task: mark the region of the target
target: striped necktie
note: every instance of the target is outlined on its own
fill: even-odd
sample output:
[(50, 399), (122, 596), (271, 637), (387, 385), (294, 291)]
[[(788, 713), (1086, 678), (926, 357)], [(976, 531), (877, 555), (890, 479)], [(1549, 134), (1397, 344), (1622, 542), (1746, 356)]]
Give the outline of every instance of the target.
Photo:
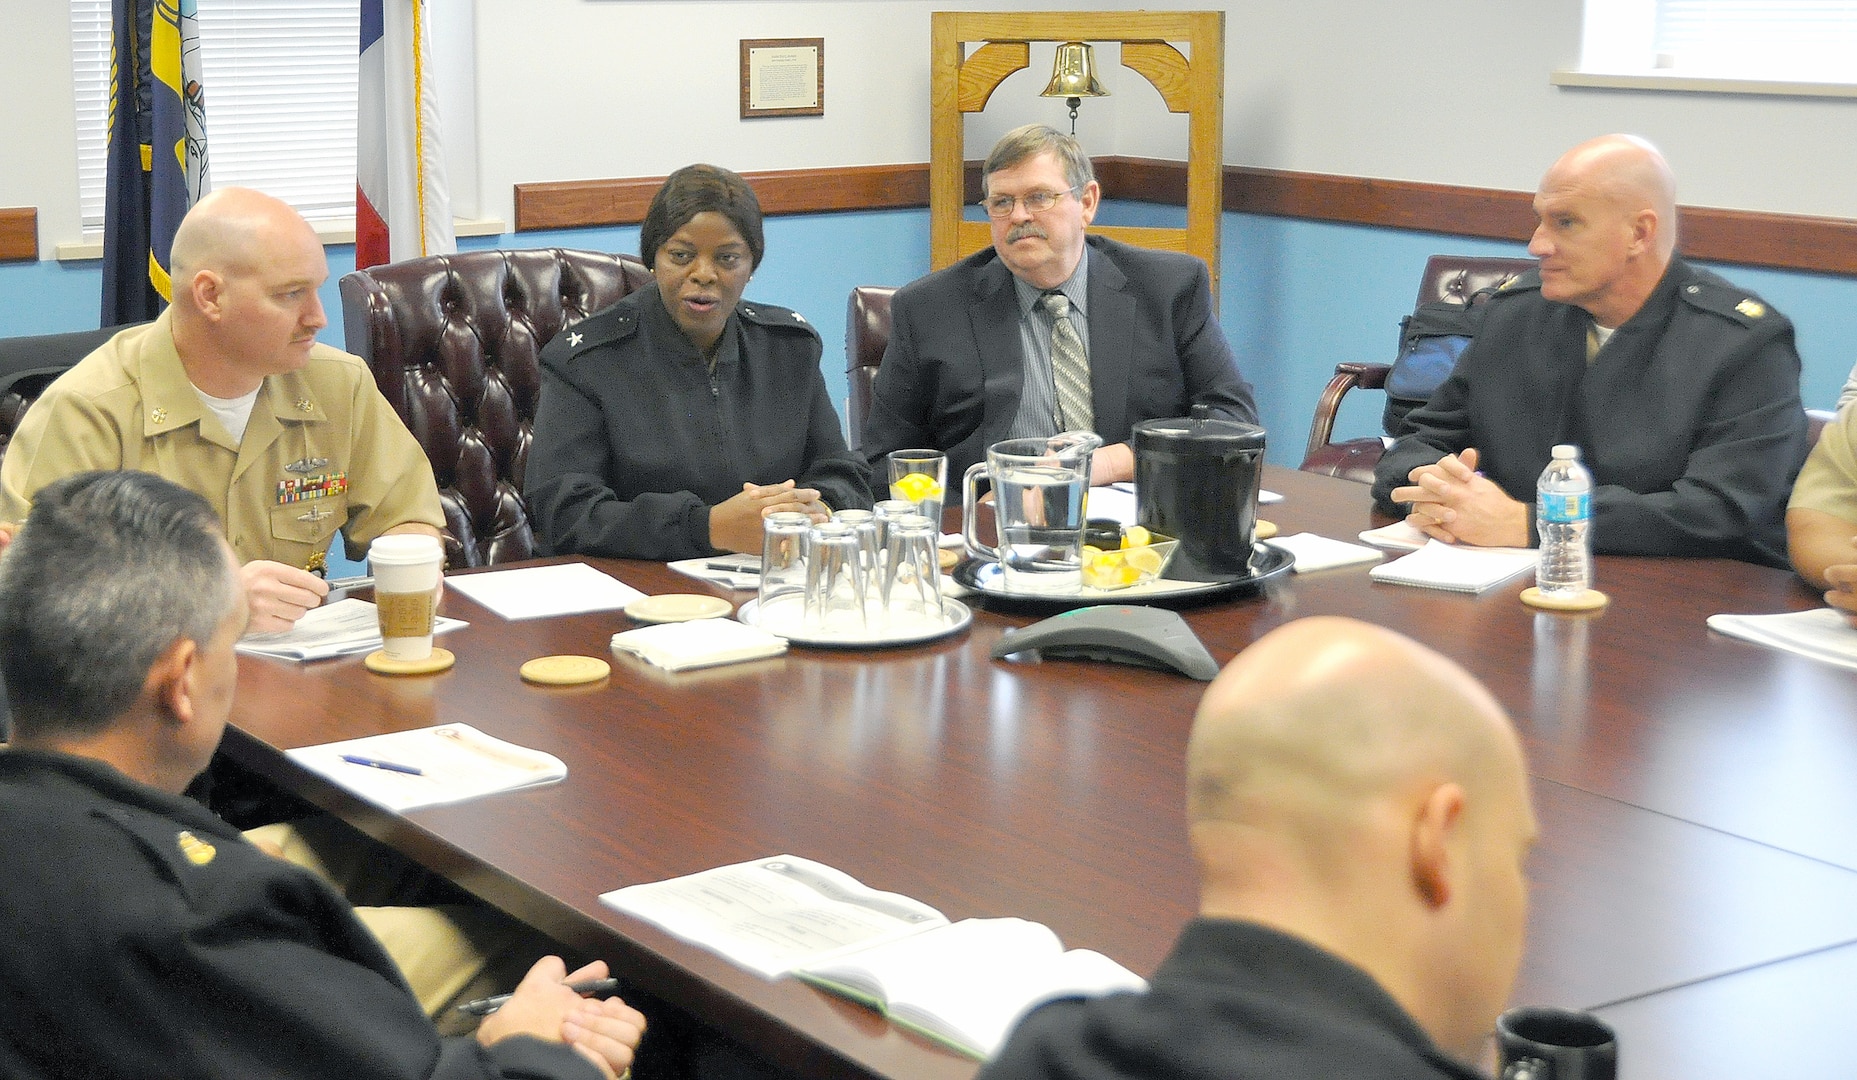
[(1069, 299), (1062, 292), (1052, 291), (1041, 295), (1040, 302), (1045, 311), (1053, 317), (1051, 344), (1054, 386), (1058, 405), (1057, 425), (1063, 431), (1089, 431), (1094, 430), (1089, 363), (1082, 342), (1069, 317)]

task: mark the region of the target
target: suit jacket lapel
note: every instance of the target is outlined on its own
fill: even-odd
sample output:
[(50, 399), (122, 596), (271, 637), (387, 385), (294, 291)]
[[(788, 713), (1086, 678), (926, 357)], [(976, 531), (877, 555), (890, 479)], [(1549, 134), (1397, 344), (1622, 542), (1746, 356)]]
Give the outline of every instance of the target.
[(975, 283), (975, 302), (970, 309), (969, 317), (981, 366), (983, 414), (980, 430), (982, 454), (986, 447), (1007, 438), (1022, 396), (1024, 359), (1019, 326), (1020, 318), (1010, 272), (996, 259), (983, 266)]
[(1099, 433), (1125, 432), (1128, 428), (1130, 361), (1133, 351), (1133, 330), (1136, 313), (1135, 299), (1126, 292), (1127, 278), (1108, 256), (1091, 245), (1085, 252), (1089, 259), (1088, 286), (1089, 363), (1092, 388), (1092, 408), (1095, 430)]

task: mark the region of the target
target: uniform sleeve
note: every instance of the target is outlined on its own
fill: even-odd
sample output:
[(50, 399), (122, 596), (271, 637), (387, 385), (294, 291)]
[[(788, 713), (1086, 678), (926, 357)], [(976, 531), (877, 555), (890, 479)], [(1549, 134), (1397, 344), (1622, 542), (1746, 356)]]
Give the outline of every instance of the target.
[(1594, 548), (1600, 553), (1723, 556), (1785, 566), (1782, 516), (1791, 485), (1807, 452), (1806, 422), (1798, 390), (1800, 364), (1788, 329), (1761, 336), (1746, 347), (1753, 353), (1746, 361), (1725, 363), (1716, 369), (1706, 412), (1699, 416), (1683, 475), (1667, 490), (1640, 494), (1619, 485), (1597, 485), (1593, 496)]
[(5, 1028), (14, 1051), (29, 1059), (59, 1061), (59, 1075), (132, 1076), (151, 1071), (203, 1080), (246, 1080), (251, 1077), (367, 1077), (371, 1080), (495, 1080), (506, 1077), (593, 1080), (599, 1071), (567, 1047), (524, 1037), (484, 1049), (471, 1038), (441, 1039), (382, 953), (339, 897), (305, 871), (283, 866), (232, 837), (210, 836), (211, 857), (202, 865), (182, 867), (175, 851), (165, 862), (123, 831), (90, 827), (55, 829), (84, 854), (55, 875), (33, 875), (8, 899), (16, 917), (35, 932), (9, 946)]
[(607, 482), (612, 470), (606, 416), (595, 399), (545, 366), (527, 468), (524, 495), (539, 539), (549, 553), (673, 561), (717, 553), (709, 541), (709, 506), (692, 491), (644, 493), (630, 500), (621, 499)]
[(1181, 308), (1176, 314), (1176, 325), (1179, 329), (1178, 347), (1188, 400), (1191, 404), (1208, 406), (1213, 415), (1253, 425), (1259, 421), (1252, 386), (1243, 377), (1227, 340), (1211, 309), (1209, 276), (1203, 264), (1195, 260), (1191, 285), (1181, 299)]
[(419, 522), (443, 530), (446, 524), (430, 462), (425, 452), (377, 388), (365, 366), (355, 384), (350, 411), (349, 520), (343, 529), (351, 558), (359, 558), (371, 540), (400, 525)]
[(55, 387), (47, 391), (26, 414), (12, 440), (6, 445), (4, 460), (0, 465), (0, 523), (23, 521), (38, 490), (61, 478), (82, 471), (123, 468), (124, 435), (110, 414), (74, 394), (60, 393)]
[(872, 508), (873, 498), (864, 462), (847, 448), (841, 428), (839, 415), (833, 405), (815, 355), (812, 367), (811, 399), (804, 472), (797, 479), (798, 486), (820, 490), (822, 500), (834, 510)]
[(1387, 449), (1376, 466), (1373, 493), (1376, 508), (1385, 513), (1400, 515), (1406, 513), (1405, 505), (1391, 501), (1392, 489), (1407, 485), (1411, 471), (1468, 448), (1470, 439), (1469, 388), (1465, 373), (1476, 360), (1477, 341), (1473, 340), (1451, 375), (1439, 386), (1427, 403), (1406, 414), (1405, 422), (1412, 430)]
[(1799, 474), (1790, 499), (1789, 508), (1815, 510), (1852, 523), (1857, 523), (1857, 437), (1857, 408), (1841, 410), (1835, 420), (1828, 424)]

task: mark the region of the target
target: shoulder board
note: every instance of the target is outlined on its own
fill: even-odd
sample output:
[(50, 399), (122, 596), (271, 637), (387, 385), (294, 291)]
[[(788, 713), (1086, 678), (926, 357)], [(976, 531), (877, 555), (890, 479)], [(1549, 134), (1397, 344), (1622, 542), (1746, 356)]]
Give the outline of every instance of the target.
[(1493, 290), (1489, 294), (1492, 299), (1503, 296), (1539, 290), (1541, 286), (1540, 271), (1534, 267), (1511, 278)]
[(544, 361), (561, 364), (594, 347), (627, 338), (637, 331), (639, 324), (639, 314), (635, 305), (621, 303), (607, 308), (561, 330), (544, 348), (541, 355)]
[(799, 313), (782, 307), (743, 300), (737, 305), (736, 314), (745, 321), (769, 328), (796, 330), (809, 334), (815, 338), (819, 337), (818, 331)]
[(1759, 298), (1720, 279), (1713, 280), (1702, 278), (1686, 283), (1677, 292), (1684, 302), (1694, 308), (1727, 318), (1751, 329), (1785, 318)]

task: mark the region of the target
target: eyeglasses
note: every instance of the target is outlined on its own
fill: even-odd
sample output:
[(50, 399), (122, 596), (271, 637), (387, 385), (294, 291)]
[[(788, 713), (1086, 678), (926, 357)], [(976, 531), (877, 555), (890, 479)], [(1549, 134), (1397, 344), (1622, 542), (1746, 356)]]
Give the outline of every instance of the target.
[(1049, 210), (1066, 195), (1074, 195), (1083, 189), (1079, 186), (1063, 191), (1035, 191), (1020, 196), (1000, 195), (981, 200), (979, 204), (991, 219), (1004, 219), (1012, 216), (1015, 204), (1023, 205), (1028, 213), (1036, 215)]

